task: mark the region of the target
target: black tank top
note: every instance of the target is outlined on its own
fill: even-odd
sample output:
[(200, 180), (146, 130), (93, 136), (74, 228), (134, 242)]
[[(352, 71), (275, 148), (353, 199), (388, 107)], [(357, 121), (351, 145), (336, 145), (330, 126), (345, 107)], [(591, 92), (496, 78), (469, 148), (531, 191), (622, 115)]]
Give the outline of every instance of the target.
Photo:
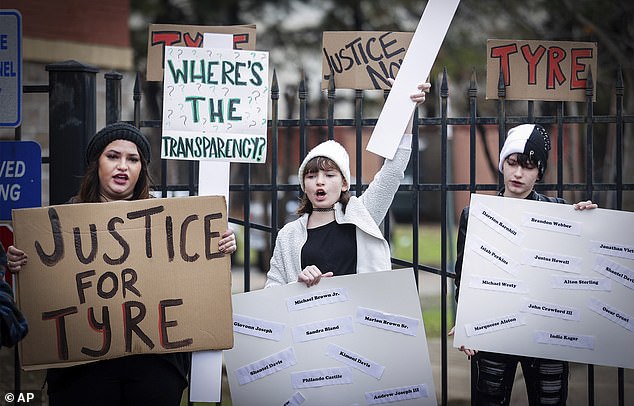
[(302, 248), (301, 259), (301, 263), (302, 269), (309, 265), (313, 265), (318, 267), (322, 273), (331, 272), (336, 276), (356, 273), (357, 258), (356, 237), (356, 227), (352, 224), (340, 224), (333, 220), (332, 222), (316, 228), (308, 229), (308, 237), (306, 242)]

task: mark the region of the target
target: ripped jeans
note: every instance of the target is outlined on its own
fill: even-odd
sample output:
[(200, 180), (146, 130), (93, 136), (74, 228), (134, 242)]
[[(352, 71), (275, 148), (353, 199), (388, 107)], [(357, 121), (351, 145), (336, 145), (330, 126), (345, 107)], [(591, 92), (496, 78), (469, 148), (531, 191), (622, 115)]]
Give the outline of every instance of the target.
[(480, 351), (472, 359), (471, 383), (472, 387), (472, 404), (480, 406), (489, 405), (509, 405), (516, 370), (518, 361), (522, 368), (530, 406), (547, 405), (565, 405), (567, 401), (569, 368), (568, 363), (564, 361), (552, 360), (512, 355), (484, 352)]

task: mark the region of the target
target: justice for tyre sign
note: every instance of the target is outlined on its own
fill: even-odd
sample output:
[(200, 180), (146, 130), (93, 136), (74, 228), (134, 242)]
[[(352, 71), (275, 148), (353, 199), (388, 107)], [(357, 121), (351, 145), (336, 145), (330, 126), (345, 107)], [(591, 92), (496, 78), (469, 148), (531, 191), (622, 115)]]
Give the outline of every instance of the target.
[(29, 322), (30, 334), (20, 343), (22, 368), (29, 369), (64, 366), (79, 362), (118, 357), (131, 354), (227, 349), (233, 345), (231, 326), (231, 282), (229, 257), (218, 252), (218, 239), (227, 228), (226, 205), (223, 198), (210, 196), (164, 199), (149, 199), (127, 202), (100, 203), (95, 211), (95, 203), (52, 206), (45, 208), (13, 210), (15, 244), (27, 253), (29, 262), (18, 275), (18, 302)]

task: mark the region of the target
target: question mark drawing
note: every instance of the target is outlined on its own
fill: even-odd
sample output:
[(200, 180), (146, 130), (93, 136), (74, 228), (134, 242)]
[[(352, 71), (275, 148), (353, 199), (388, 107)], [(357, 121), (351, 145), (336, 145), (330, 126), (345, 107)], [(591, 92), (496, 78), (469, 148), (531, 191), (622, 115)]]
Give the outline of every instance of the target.
[(212, 94), (215, 96), (216, 95), (215, 90), (216, 87), (215, 86), (211, 86)]
[(200, 91), (201, 83), (197, 83), (197, 88), (200, 93)]
[(183, 118), (183, 125), (186, 125), (187, 117), (185, 115), (181, 115), (180, 118)]
[(265, 118), (262, 119), (262, 124), (261, 124), (262, 126), (266, 125), (267, 119)]
[(257, 109), (257, 113), (260, 113), (261, 109), (262, 108), (258, 106)]
[(179, 51), (178, 56), (180, 60), (181, 54), (182, 56), (183, 50), (182, 49), (179, 49)]
[(257, 99), (260, 95), (260, 92), (258, 90), (254, 90), (251, 94), (256, 94), (257, 92), (257, 95), (255, 95), (254, 100), (257, 101)]
[(181, 90), (182, 94), (184, 91), (184, 86), (185, 86), (184, 84), (180, 84), (179, 86)]
[(170, 85), (169, 87), (168, 85), (169, 92), (169, 96), (172, 96), (172, 94), (174, 90), (174, 86)]
[(181, 103), (178, 104), (180, 108), (181, 113), (183, 110), (184, 105)]
[(248, 103), (251, 104), (252, 100), (252, 96), (248, 96), (248, 101), (249, 99)]
[(248, 111), (244, 113), (246, 114), (245, 115), (248, 120), (250, 116), (250, 112)]
[(167, 117), (169, 118), (167, 119), (170, 119), (173, 113), (173, 111), (174, 110), (170, 109)]
[(227, 131), (228, 130), (232, 128), (232, 123), (228, 123), (227, 127)]
[(203, 125), (207, 125), (206, 124), (207, 119), (205, 118), (203, 118)]
[(249, 128), (255, 126), (256, 124), (256, 123), (253, 119), (249, 125)]
[(234, 54), (234, 59), (238, 59), (240, 55), (240, 54), (237, 50)]
[(170, 58), (173, 54), (173, 49), (172, 47), (169, 51)]
[(225, 87), (222, 88), (222, 89), (224, 92), (224, 96), (226, 96), (229, 91), (229, 88), (225, 86)]
[(212, 51), (210, 50), (207, 51), (208, 58), (211, 58)]

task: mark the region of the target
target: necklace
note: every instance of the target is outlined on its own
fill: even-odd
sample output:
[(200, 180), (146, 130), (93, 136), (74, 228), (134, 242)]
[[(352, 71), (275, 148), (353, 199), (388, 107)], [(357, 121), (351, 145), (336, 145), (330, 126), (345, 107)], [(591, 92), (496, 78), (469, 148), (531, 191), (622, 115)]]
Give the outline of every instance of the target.
[(319, 208), (315, 207), (313, 209), (314, 212), (327, 212), (334, 211), (334, 207), (323, 208)]

